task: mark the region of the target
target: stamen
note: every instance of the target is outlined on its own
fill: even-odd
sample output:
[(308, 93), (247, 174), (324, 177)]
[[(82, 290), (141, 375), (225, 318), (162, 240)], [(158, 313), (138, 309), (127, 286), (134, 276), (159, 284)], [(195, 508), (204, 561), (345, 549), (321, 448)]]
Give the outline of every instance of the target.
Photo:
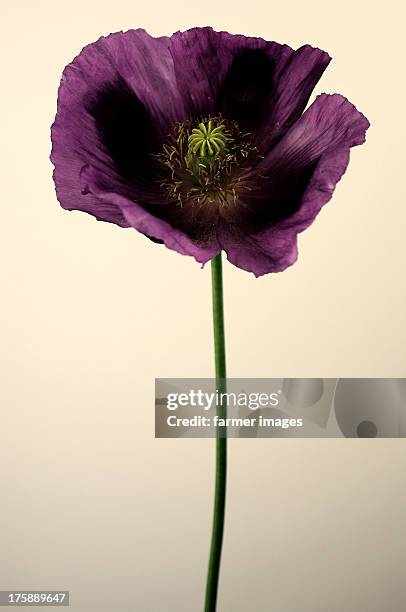
[(222, 206), (235, 205), (238, 200), (238, 193), (246, 189), (245, 170), (249, 161), (258, 160), (259, 156), (256, 148), (251, 141), (250, 134), (242, 132), (235, 122), (218, 117), (202, 118), (198, 124), (193, 125), (191, 121), (175, 124), (172, 129), (167, 142), (163, 145), (162, 152), (155, 156), (164, 171), (160, 178), (160, 186), (165, 190), (170, 201), (174, 201), (180, 206), (189, 203), (198, 207), (215, 205)]

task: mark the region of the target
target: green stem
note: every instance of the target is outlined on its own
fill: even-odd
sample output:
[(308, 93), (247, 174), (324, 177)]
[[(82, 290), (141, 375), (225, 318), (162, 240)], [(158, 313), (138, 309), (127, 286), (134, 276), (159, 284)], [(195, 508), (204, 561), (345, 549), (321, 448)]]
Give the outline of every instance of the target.
[[(216, 607), (224, 527), (226, 492), (227, 450), (227, 432), (226, 427), (218, 426), (216, 433), (215, 492), (211, 543), (208, 568), (205, 604), (204, 612), (216, 612)], [(222, 268), (221, 252), (211, 261), (212, 277), (212, 291), (215, 363), (216, 387), (220, 393), (224, 393), (226, 389), (226, 368), (224, 322), (223, 295)], [(227, 413), (226, 405), (221, 401), (217, 406), (217, 415), (221, 418), (225, 418)]]

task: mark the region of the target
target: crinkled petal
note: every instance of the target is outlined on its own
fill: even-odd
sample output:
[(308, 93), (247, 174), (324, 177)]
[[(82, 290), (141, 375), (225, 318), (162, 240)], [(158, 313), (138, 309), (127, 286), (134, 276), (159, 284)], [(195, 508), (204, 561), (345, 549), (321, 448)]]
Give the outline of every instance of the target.
[(250, 234), (243, 232), (240, 228), (229, 226), (223, 223), (219, 227), (218, 239), (221, 247), (226, 253), (228, 261), (241, 269), (252, 273), (257, 277), (269, 273), (282, 271), (295, 262), (297, 258), (297, 239), (294, 233), (280, 231), (276, 228), (271, 228), (258, 234)]
[(153, 37), (144, 30), (138, 29), (112, 34), (86, 46), (76, 58), (65, 68), (59, 93), (59, 105), (61, 109), (71, 106), (81, 105), (89, 96), (93, 97), (95, 91), (105, 84), (114, 82), (119, 79), (124, 81), (146, 107), (154, 120), (164, 127), (165, 135), (168, 127), (184, 115), (182, 100), (176, 85), (172, 57), (169, 49), (170, 39), (166, 37)]
[[(51, 159), (55, 166), (54, 177), (58, 199), (63, 207), (70, 210), (76, 209), (89, 212), (98, 218), (125, 226), (129, 225), (120, 210), (110, 203), (100, 204), (100, 200), (88, 194), (82, 194), (80, 188), (80, 171), (88, 163), (102, 167), (114, 167), (117, 173), (117, 182), (121, 181), (128, 169), (120, 166), (142, 166), (141, 152), (161, 134), (166, 134), (170, 125), (184, 115), (182, 101), (175, 83), (172, 58), (168, 48), (168, 37), (154, 38), (141, 29), (113, 34), (85, 47), (79, 55), (65, 68), (59, 89), (57, 114), (52, 129), (52, 147)], [(148, 152), (144, 150), (144, 160)]]
[(264, 137), (262, 144), (262, 150), (267, 151), (276, 141), (280, 139), (300, 116), (304, 110), (311, 94), (315, 86), (332, 59), (325, 51), (308, 45), (304, 45), (293, 53), (287, 62), (276, 76), (274, 89), (267, 119), (267, 124), (263, 131)]
[[(268, 189), (261, 182), (262, 190), (250, 193), (250, 208), (265, 218), (267, 206), (271, 219), (274, 213), (271, 207), (278, 206), (278, 197), (289, 204), (289, 193), (293, 212), (278, 222), (256, 233), (244, 234), (243, 229), (222, 224), (219, 234), (220, 245), (226, 252), (231, 263), (258, 276), (271, 272), (279, 272), (295, 262), (297, 255), (297, 234), (305, 229), (312, 223), (324, 204), (330, 200), (336, 185), (346, 170), (349, 161), (350, 147), (363, 144), (369, 122), (347, 99), (337, 94), (331, 95), (321, 94), (279, 143), (262, 162), (262, 170), (269, 178)], [(301, 176), (308, 176), (306, 188), (297, 191)]]
[(295, 51), (288, 46), (255, 38), (215, 31), (210, 28), (194, 28), (184, 32), (178, 32), (171, 37), (170, 45), (178, 87), (182, 93), (186, 109), (193, 116), (220, 112), (244, 125), (248, 114), (251, 118), (247, 126), (258, 130), (258, 141), (265, 152), (291, 126), (304, 110), (312, 91), (331, 59), (327, 53), (317, 48), (306, 45)]
[(127, 224), (157, 242), (162, 242), (170, 249), (184, 255), (193, 256), (198, 262), (205, 264), (220, 252), (220, 247), (216, 239), (209, 242), (199, 243), (190, 239), (184, 232), (175, 228), (166, 221), (156, 216), (135, 201), (113, 191), (108, 191), (108, 182), (106, 182), (106, 175), (102, 175), (96, 168), (87, 167), (81, 177), (84, 190), (96, 197), (102, 203), (115, 206), (122, 214)]
[[(258, 76), (261, 82), (267, 81), (280, 72), (294, 51), (288, 46), (266, 41), (261, 38), (246, 37), (242, 35), (233, 35), (226, 32), (217, 32), (208, 26), (204, 28), (193, 28), (184, 32), (177, 32), (171, 37), (170, 46), (178, 88), (182, 94), (186, 110), (191, 116), (206, 115), (222, 110), (219, 106), (223, 92), (222, 87), (234, 63), (246, 53), (253, 52), (263, 52), (263, 57), (267, 58), (267, 63), (262, 62), (261, 65), (264, 69)], [(238, 84), (243, 90), (235, 91), (235, 80), (230, 84), (231, 94), (243, 98), (247, 93), (245, 88), (244, 78), (240, 78)], [(242, 61), (244, 72), (243, 77), (248, 77), (246, 63)], [(256, 84), (250, 82), (251, 87)]]

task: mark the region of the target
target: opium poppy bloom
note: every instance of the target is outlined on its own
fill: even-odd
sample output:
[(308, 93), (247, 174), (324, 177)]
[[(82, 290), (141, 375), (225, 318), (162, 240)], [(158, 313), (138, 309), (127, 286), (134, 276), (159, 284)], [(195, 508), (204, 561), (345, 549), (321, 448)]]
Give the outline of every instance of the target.
[(322, 207), (330, 198), (349, 161), (350, 147), (363, 143), (369, 122), (344, 96), (322, 94), (303, 112), (314, 87), (330, 61), (328, 54), (307, 44), (296, 51), (285, 45), (204, 28), (195, 28), (169, 37), (154, 38), (142, 30), (115, 33), (87, 46), (64, 71), (59, 91), (57, 115), (52, 129), (54, 176), (58, 198), (64, 209), (85, 211), (101, 220), (136, 229), (156, 242), (161, 242), (171, 249), (205, 263), (224, 249), (231, 263), (258, 276), (283, 270), (297, 259), (297, 235), (311, 224)]

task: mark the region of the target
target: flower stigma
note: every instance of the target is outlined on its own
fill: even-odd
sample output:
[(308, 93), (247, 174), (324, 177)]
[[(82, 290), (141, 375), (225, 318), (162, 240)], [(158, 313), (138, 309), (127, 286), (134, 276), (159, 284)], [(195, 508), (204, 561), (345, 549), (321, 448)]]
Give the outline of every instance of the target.
[(227, 141), (232, 139), (227, 134), (226, 127), (223, 122), (215, 126), (213, 119), (209, 119), (207, 125), (203, 122), (200, 123), (198, 128), (193, 128), (188, 140), (189, 144), (189, 148), (188, 155), (192, 156), (197, 154), (202, 159), (209, 158), (213, 158), (217, 155), (224, 153), (227, 147)]

